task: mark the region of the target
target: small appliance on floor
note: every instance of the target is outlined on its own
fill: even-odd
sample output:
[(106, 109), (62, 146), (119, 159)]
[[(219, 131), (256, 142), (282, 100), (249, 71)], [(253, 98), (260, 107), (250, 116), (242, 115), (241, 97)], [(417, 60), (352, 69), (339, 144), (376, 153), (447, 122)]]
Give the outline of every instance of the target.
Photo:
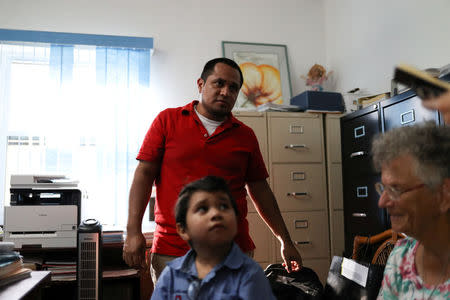
[(77, 294), (79, 300), (97, 300), (102, 299), (102, 259), (101, 255), (103, 242), (102, 241), (102, 225), (95, 219), (86, 219), (80, 223), (78, 230), (77, 241), (78, 256), (77, 265)]

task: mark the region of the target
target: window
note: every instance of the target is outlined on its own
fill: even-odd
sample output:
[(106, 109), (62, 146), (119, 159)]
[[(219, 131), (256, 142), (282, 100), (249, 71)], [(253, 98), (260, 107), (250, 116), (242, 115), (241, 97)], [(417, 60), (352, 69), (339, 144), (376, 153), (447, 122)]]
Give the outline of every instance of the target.
[(140, 38), (7, 30), (0, 30), (0, 223), (3, 224), (3, 205), (9, 205), (10, 174), (60, 174), (78, 180), (83, 193), (81, 218), (95, 217), (104, 224), (125, 226), (127, 220), (128, 194), (136, 165), (135, 157), (145, 134), (155, 114), (152, 108), (149, 85), (150, 73), (150, 55), (153, 44), (152, 38)]

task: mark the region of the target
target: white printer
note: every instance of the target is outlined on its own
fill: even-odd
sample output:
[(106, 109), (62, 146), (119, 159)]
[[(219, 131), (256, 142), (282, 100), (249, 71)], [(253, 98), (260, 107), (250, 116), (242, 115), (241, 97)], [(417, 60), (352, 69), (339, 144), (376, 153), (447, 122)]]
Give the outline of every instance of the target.
[(53, 176), (41, 175), (11, 175), (11, 195), (10, 206), (5, 206), (4, 211), (4, 241), (14, 242), (16, 248), (76, 248), (77, 234), (77, 227), (80, 222), (81, 192), (78, 188), (78, 183), (60, 175)]

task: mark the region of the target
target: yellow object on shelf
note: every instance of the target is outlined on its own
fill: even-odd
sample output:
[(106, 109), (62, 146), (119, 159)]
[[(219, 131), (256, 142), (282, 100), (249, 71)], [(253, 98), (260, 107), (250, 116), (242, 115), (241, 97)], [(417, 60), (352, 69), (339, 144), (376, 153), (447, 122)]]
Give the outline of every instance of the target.
[(372, 104), (380, 101), (386, 99), (390, 98), (390, 93), (386, 92), (386, 93), (379, 94), (365, 97), (359, 98), (358, 99), (358, 105), (362, 108), (366, 107)]

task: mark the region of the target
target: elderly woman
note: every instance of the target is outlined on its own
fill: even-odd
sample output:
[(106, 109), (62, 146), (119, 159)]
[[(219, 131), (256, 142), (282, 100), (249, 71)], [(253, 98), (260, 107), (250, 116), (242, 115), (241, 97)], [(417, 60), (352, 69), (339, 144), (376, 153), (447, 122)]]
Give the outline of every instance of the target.
[(387, 209), (391, 222), (393, 231), (405, 233), (407, 237), (397, 243), (390, 256), (386, 265), (381, 289), (379, 293), (378, 299), (450, 299), (450, 127), (437, 127), (433, 122), (418, 126), (404, 127), (390, 131), (374, 140), (372, 149), (375, 168), (381, 171), (381, 182), (376, 184), (376, 189), (380, 195), (379, 206)]

